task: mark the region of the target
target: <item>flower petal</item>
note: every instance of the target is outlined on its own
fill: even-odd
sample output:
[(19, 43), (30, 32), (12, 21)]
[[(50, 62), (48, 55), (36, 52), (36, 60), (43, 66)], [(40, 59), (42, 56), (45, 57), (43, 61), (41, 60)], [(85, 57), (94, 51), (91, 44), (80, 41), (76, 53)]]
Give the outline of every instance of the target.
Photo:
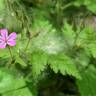
[(0, 38), (0, 42), (4, 42), (4, 39), (1, 35)]
[(13, 32), (8, 36), (8, 40), (13, 39), (15, 39), (17, 36), (15, 32)]
[(1, 35), (3, 38), (7, 38), (8, 36), (8, 30), (6, 29), (1, 29), (0, 31)]
[(6, 47), (6, 43), (1, 42), (0, 44), (0, 48), (3, 49)]
[(14, 40), (9, 40), (8, 39), (7, 44), (11, 46), (15, 46), (16, 45), (16, 41)]

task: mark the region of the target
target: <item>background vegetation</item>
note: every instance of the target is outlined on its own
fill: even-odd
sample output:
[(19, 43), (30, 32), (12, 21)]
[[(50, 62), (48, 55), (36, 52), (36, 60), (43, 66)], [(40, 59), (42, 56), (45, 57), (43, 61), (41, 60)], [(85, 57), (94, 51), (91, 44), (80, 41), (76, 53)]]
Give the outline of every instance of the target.
[(96, 96), (96, 16), (95, 18), (96, 12), (96, 0), (0, 0), (0, 28), (6, 28), (11, 32), (17, 32), (18, 35), (16, 41), (16, 46), (11, 48), (12, 56), (10, 58), (10, 53), (8, 49), (9, 48), (1, 49), (0, 50), (0, 96)]

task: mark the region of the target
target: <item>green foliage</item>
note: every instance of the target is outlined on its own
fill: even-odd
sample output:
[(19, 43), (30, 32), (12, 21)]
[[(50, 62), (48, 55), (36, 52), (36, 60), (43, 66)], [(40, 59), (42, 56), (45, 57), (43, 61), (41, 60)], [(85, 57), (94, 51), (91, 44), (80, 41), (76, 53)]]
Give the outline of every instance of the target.
[(1, 14), (0, 19), (0, 23), (2, 21), (4, 14), (5, 7), (5, 3), (4, 0), (1, 0), (0, 3), (0, 12)]
[(81, 96), (86, 96), (84, 95), (91, 96), (95, 96), (96, 92), (95, 89), (96, 91), (96, 86), (95, 88), (96, 84), (95, 82), (96, 78), (96, 68), (92, 65), (90, 65), (88, 69), (83, 72), (83, 70), (81, 74), (82, 74), (82, 80), (78, 80), (77, 83), (78, 86), (81, 94)]
[(4, 49), (0, 49), (0, 96), (87, 96), (85, 95), (91, 96), (95, 96), (95, 82), (96, 68), (95, 69), (96, 60), (96, 16), (95, 18), (96, 12), (96, 0), (0, 0), (0, 28), (8, 28), (9, 32), (17, 32), (16, 45), (17, 46), (11, 47), (11, 52), (9, 51), (8, 46)]
[(80, 79), (80, 74), (79, 74), (75, 64), (74, 64), (72, 59), (71, 61), (71, 58), (66, 55), (62, 54), (57, 54), (56, 56), (52, 55), (51, 57), (50, 55), (49, 62), (49, 63), (54, 72), (57, 73), (59, 72), (64, 75), (68, 74), (69, 75), (75, 76), (75, 77)]
[(15, 59), (16, 59), (16, 62), (23, 66), (27, 66), (23, 59), (19, 56), (17, 55)]
[[(67, 22), (64, 22), (64, 27), (62, 28), (62, 32), (64, 36), (65, 42), (67, 42), (65, 43), (69, 47), (69, 46), (72, 47), (72, 45), (74, 45), (75, 39), (76, 38), (76, 32), (73, 30), (72, 26), (69, 25)], [(67, 44), (66, 43), (67, 43)]]
[(15, 91), (9, 92), (8, 92), (2, 95), (3, 96), (35, 96), (33, 95), (32, 94), (28, 88), (23, 88)]
[(31, 60), (32, 68), (32, 72), (33, 76), (37, 76), (38, 75), (43, 71), (44, 71), (45, 67), (46, 69), (47, 59), (47, 54), (43, 53), (45, 52), (40, 51), (35, 51), (37, 52), (33, 52), (31, 55)]
[(96, 1), (94, 0), (76, 0), (76, 2), (74, 4), (77, 6), (85, 5), (86, 6), (88, 10), (93, 11), (91, 12), (96, 13), (96, 3), (95, 5)]
[(39, 18), (40, 19), (34, 20), (33, 28), (33, 32), (36, 32), (40, 34), (35, 38), (33, 38), (32, 43), (33, 48), (32, 46), (33, 50), (34, 48), (37, 49), (43, 50), (45, 53), (50, 54), (55, 54), (62, 51), (64, 46), (63, 44), (63, 40), (64, 39), (60, 38), (59, 32), (55, 31), (57, 30), (51, 25), (53, 24), (51, 24), (46, 20)]
[[(14, 75), (16, 74), (12, 74), (11, 71), (10, 71), (7, 69), (0, 69), (0, 93), (4, 93), (12, 90), (16, 90), (16, 89), (24, 87), (26, 85), (25, 81), (23, 77), (19, 76), (16, 78)], [(16, 73), (15, 70), (14, 72)]]

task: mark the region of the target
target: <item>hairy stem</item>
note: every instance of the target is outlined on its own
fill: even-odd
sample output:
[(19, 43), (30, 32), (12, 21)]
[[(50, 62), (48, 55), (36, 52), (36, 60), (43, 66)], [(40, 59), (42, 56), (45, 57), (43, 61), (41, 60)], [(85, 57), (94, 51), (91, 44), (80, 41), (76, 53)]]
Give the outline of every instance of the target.
[(27, 44), (25, 48), (25, 52), (26, 51), (29, 45), (31, 39), (29, 37)]
[(12, 61), (13, 59), (13, 58), (10, 46), (8, 46), (9, 51), (11, 58)]
[(73, 5), (73, 1), (72, 3), (69, 3), (61, 8), (63, 10), (64, 10)]
[(38, 36), (40, 32), (41, 31), (37, 32), (38, 33), (34, 34), (30, 37), (29, 38), (27, 44), (25, 48), (25, 52), (26, 51), (30, 43), (31, 39), (33, 39), (33, 38)]
[(12, 63), (13, 59), (13, 58), (10, 46), (8, 46), (8, 48), (11, 58), (7, 64), (6, 67), (9, 68), (11, 63)]

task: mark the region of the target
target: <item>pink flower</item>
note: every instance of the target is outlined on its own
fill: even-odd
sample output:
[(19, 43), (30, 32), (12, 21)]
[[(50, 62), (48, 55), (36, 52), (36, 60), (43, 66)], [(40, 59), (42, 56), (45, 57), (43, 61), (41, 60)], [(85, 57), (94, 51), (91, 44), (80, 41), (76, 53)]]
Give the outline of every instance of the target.
[(15, 46), (16, 44), (15, 40), (17, 35), (15, 34), (17, 33), (13, 32), (8, 36), (8, 30), (6, 29), (1, 29), (0, 32), (1, 36), (0, 34), (0, 48), (3, 48), (1, 49), (6, 48), (7, 43), (9, 46)]

